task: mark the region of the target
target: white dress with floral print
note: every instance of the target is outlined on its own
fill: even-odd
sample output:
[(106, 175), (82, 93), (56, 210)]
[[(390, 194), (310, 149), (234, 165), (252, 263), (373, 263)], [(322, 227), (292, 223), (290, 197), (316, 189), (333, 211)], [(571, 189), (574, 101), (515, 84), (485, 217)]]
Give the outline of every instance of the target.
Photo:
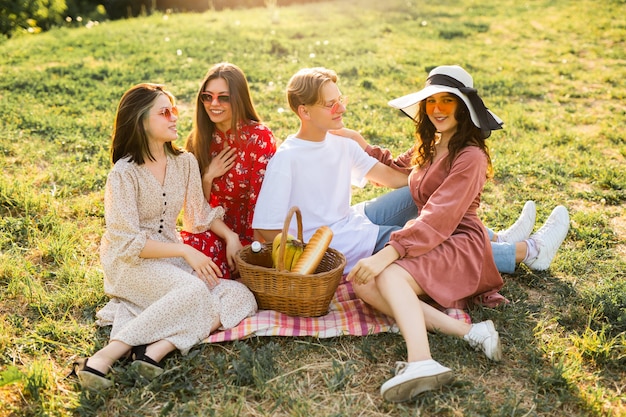
[(223, 217), (222, 207), (211, 208), (204, 198), (197, 162), (192, 154), (186, 152), (178, 156), (168, 156), (166, 175), (162, 186), (145, 166), (130, 162), (125, 158), (116, 162), (107, 179), (105, 191), (105, 212), (106, 230), (102, 239), (100, 253), (104, 274), (104, 291), (112, 300), (97, 313), (99, 325), (112, 325), (111, 340), (118, 340), (133, 346), (151, 343), (160, 340), (168, 340), (184, 354), (193, 346), (203, 340), (217, 327), (230, 328), (236, 326), (240, 321), (256, 312), (257, 306), (254, 296), (242, 283), (223, 279), (215, 288), (211, 289), (193, 274), (192, 269), (182, 257), (151, 259), (141, 258), (139, 254), (148, 239), (165, 242), (181, 242), (176, 226), (179, 213), (183, 209), (183, 229), (192, 233), (198, 233), (207, 229), (214, 219)]

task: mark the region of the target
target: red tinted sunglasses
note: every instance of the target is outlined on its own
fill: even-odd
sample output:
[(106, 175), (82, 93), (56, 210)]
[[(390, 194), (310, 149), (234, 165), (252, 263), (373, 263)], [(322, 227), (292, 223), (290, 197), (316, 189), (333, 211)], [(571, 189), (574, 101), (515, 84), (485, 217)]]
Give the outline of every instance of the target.
[(229, 103), (230, 101), (230, 96), (228, 95), (219, 95), (215, 96), (211, 93), (203, 92), (200, 97), (202, 102), (207, 103), (211, 103), (216, 99), (217, 99), (219, 103)]
[(331, 111), (329, 112), (332, 114), (338, 113), (340, 106), (342, 106), (346, 107), (348, 103), (348, 97), (343, 95), (338, 97), (337, 101), (336, 101), (329, 105), (323, 104), (321, 104), (317, 105), (327, 109)]
[(173, 115), (177, 117), (179, 113), (178, 112), (177, 107), (173, 106), (170, 110), (170, 108), (163, 108), (158, 114), (164, 117), (168, 120), (171, 120), (172, 116)]

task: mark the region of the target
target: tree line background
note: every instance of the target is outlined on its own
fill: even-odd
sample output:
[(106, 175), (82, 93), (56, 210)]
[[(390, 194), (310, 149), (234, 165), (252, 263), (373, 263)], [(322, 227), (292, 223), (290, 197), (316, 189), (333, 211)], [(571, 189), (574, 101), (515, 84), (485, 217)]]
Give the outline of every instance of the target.
[(170, 10), (174, 12), (203, 12), (209, 10), (215, 10), (260, 7), (273, 7), (298, 3), (316, 2), (321, 0), (0, 0), (0, 34), (5, 38), (9, 38), (23, 34), (31, 34), (49, 30), (54, 27), (83, 25), (90, 21), (114, 20)]

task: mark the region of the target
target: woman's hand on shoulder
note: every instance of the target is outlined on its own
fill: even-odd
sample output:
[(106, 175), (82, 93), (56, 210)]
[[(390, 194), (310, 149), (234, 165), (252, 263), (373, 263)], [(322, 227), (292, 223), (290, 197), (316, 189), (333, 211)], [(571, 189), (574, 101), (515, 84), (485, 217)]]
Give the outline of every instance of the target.
[(328, 131), (332, 134), (342, 136), (354, 140), (362, 149), (366, 149), (368, 145), (367, 141), (363, 137), (358, 131), (346, 128), (342, 128), (340, 129), (332, 130)]
[(207, 256), (191, 246), (183, 244), (183, 257), (193, 269), (198, 277), (203, 281), (211, 288), (212, 288), (220, 282), (217, 280), (223, 276), (218, 266)]

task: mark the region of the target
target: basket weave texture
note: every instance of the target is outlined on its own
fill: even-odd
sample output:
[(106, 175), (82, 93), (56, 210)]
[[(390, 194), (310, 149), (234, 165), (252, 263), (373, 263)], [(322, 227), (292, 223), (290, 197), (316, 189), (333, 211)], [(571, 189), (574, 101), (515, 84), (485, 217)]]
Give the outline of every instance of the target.
[(242, 282), (249, 288), (256, 298), (260, 310), (275, 310), (292, 316), (309, 317), (316, 317), (324, 315), (328, 312), (330, 303), (340, 282), (346, 263), (345, 257), (341, 252), (328, 247), (314, 274), (304, 275), (285, 270), (282, 260), (290, 222), (295, 213), (298, 225), (298, 240), (303, 241), (302, 232), (302, 220), (299, 208), (294, 206), (287, 215), (283, 226), (278, 268), (273, 268), (272, 255), (272, 243), (264, 244), (260, 252), (253, 253), (249, 244), (236, 253), (236, 259)]

